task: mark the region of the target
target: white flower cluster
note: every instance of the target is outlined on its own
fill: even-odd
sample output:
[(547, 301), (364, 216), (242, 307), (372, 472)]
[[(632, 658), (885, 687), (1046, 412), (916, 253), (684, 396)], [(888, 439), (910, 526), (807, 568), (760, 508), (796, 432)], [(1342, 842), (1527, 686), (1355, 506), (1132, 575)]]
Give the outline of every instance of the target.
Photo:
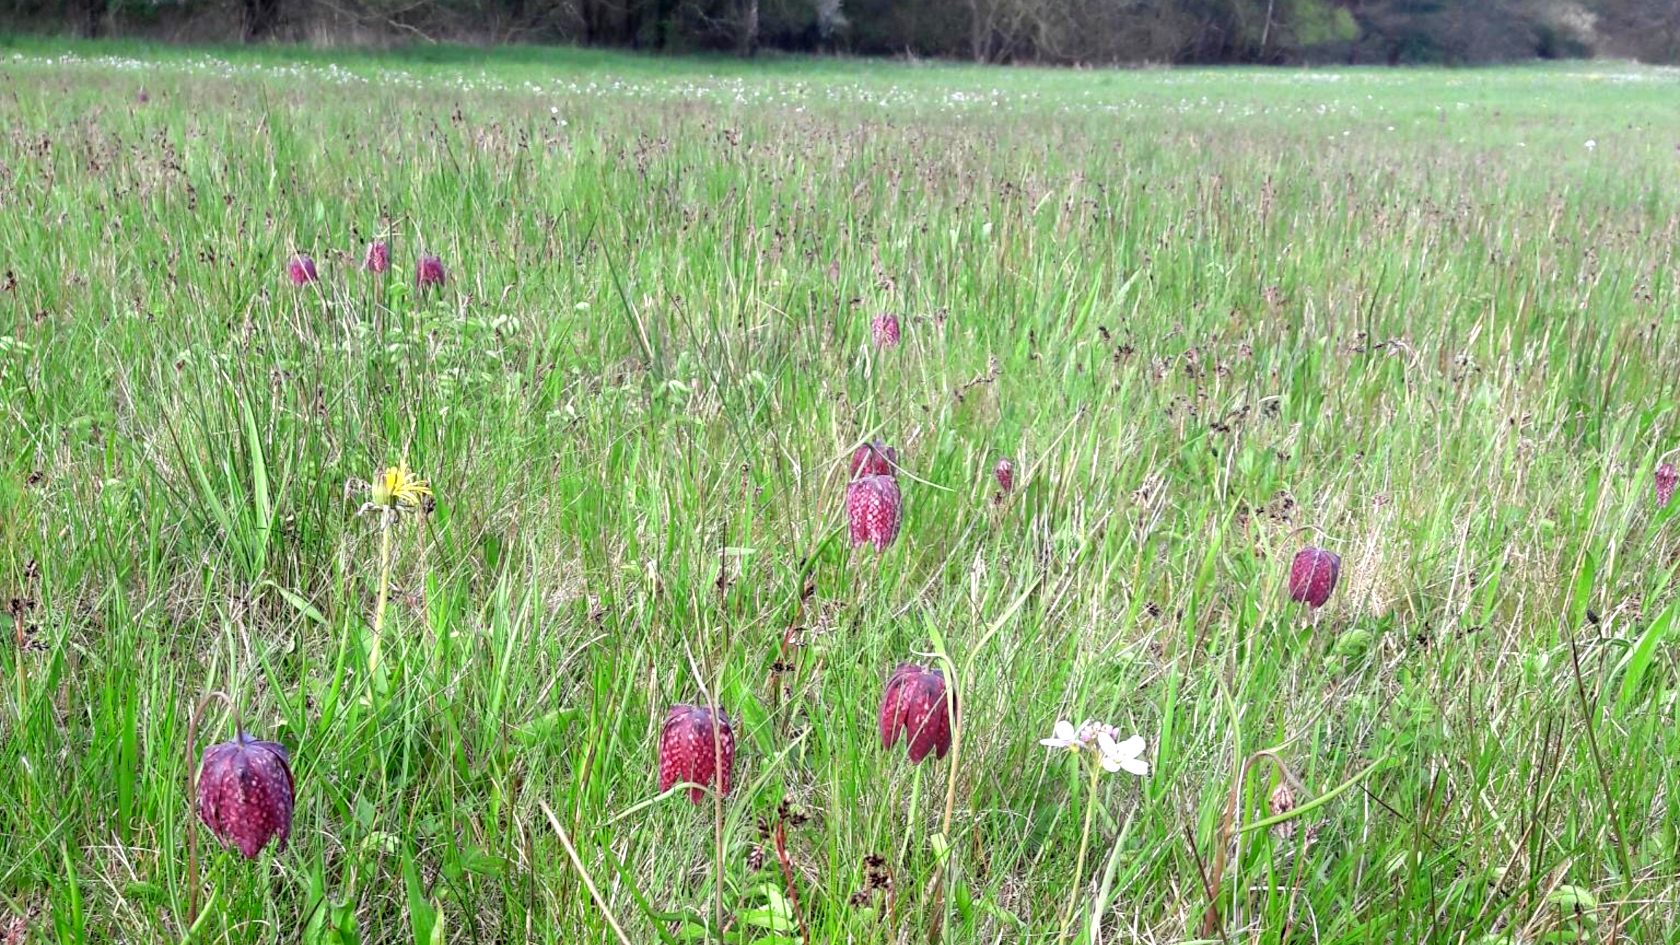
[(1076, 728), (1069, 720), (1059, 720), (1055, 726), (1053, 736), (1039, 741), (1043, 746), (1074, 751), (1089, 751), (1095, 754), (1105, 770), (1111, 772), (1123, 770), (1137, 776), (1148, 775), (1149, 763), (1141, 758), (1147, 746), (1142, 736), (1120, 737), (1120, 730), (1114, 726), (1088, 719)]

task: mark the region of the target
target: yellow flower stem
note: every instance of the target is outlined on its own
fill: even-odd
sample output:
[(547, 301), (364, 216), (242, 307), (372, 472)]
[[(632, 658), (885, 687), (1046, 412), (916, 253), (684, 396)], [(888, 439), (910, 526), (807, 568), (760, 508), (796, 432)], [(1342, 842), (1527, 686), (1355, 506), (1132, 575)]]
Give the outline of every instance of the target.
[(381, 510), (381, 543), (379, 588), (373, 628), (373, 641), (369, 651), (368, 664), (369, 671), (375, 681), (383, 678), (380, 656), (381, 652), (383, 623), (388, 601), (391, 565), (391, 515), (389, 511)]
[(1099, 763), (1094, 759), (1086, 759), (1086, 763), (1090, 765), (1091, 771), (1087, 808), (1085, 814), (1081, 842), (1076, 862), (1076, 869), (1067, 909), (1062, 921), (1057, 941), (1059, 945), (1066, 940), (1067, 932), (1075, 913), (1083, 881), (1083, 868), (1088, 849), (1089, 839), (1095, 807), (1098, 784), (1102, 769)]

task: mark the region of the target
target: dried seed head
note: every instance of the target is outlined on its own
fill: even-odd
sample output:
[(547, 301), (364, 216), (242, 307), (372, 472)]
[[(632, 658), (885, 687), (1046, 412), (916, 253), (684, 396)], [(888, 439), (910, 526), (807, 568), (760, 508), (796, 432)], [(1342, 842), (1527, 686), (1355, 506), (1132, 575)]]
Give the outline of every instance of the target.
[(898, 464), (898, 455), (896, 449), (886, 445), (879, 439), (858, 446), (852, 455), (850, 462), (851, 479), (855, 480), (867, 476), (883, 475), (895, 477)]
[(900, 343), (900, 324), (897, 316), (892, 313), (884, 312), (876, 315), (871, 322), (871, 332), (874, 343), (879, 348), (894, 347)]
[(907, 744), (911, 763), (920, 763), (932, 750), (941, 760), (951, 748), (952, 732), (944, 677), (938, 669), (908, 663), (899, 666), (888, 679), (880, 712), (880, 731), (883, 748), (890, 749), (902, 734)]
[(416, 287), (422, 289), (435, 286), (440, 287), (444, 285), (446, 279), (444, 267), (439, 257), (435, 255), (423, 255), (418, 262), (416, 272)]
[(896, 539), (901, 524), (902, 506), (899, 488), (895, 479), (887, 475), (872, 475), (859, 479), (848, 486), (846, 502), (851, 545), (871, 544), (881, 552)]
[(1657, 502), (1660, 508), (1666, 506), (1673, 495), (1677, 484), (1680, 484), (1680, 471), (1671, 463), (1664, 462), (1657, 467), (1654, 478)]
[(200, 818), (224, 845), (234, 845), (247, 859), (254, 858), (271, 839), (277, 840), (277, 849), (284, 849), (290, 832), (295, 798), (287, 751), (277, 743), (258, 740), (241, 731), (235, 740), (208, 747), (203, 753), (196, 783), (197, 805)]
[(304, 286), (318, 281), (318, 274), (314, 261), (308, 255), (298, 254), (290, 258), (287, 265), (288, 278), (294, 286)]
[(377, 240), (367, 246), (362, 270), (378, 274), (382, 274), (388, 271), (390, 264), (389, 247), (387, 241)]
[[(720, 711), (715, 729), (718, 740), (714, 746), (714, 727), (710, 707), (679, 704), (671, 708), (662, 727), (659, 751), (659, 790), (663, 793), (679, 782), (716, 786), (720, 793), (727, 796), (731, 788), (735, 743), (732, 727), (727, 714)], [(705, 793), (699, 786), (690, 790), (691, 803), (699, 804)], [(718, 761), (721, 761), (721, 776), (715, 776)]]
[(1324, 606), (1334, 589), (1338, 579), (1341, 560), (1337, 554), (1309, 545), (1296, 554), (1293, 560), (1289, 576), (1289, 594), (1294, 601), (1307, 603), (1314, 609)]

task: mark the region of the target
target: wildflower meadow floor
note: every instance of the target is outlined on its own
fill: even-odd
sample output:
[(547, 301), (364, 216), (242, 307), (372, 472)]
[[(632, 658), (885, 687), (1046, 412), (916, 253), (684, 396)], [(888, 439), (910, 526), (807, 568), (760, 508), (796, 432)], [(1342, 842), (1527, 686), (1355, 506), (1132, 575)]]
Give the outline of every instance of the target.
[[(1680, 442), (1680, 73), (1609, 63), (1478, 71), (1039, 71), (837, 61), (662, 60), (570, 51), (193, 51), (11, 39), (0, 47), (0, 585), (9, 606), (0, 695), (0, 942), (698, 943), (774, 943), (1249, 942), (1651, 943), (1680, 941), (1678, 505), (1657, 502), (1655, 469)], [(188, 717), (209, 691), (231, 695), (249, 733), (285, 747), (297, 793), (289, 840), (248, 860), (199, 827), (198, 881), (189, 875)], [(660, 728), (671, 705), (714, 701), (730, 715), (736, 747), (729, 796), (658, 790)], [(959, 710), (944, 758), (881, 746), (882, 687), (904, 662), (942, 670)], [(883, 553), (849, 547), (845, 497), (853, 446), (876, 437), (897, 450), (902, 527)], [(1144, 777), (1038, 741), (1088, 718), (1144, 739)], [(1289, 600), (1290, 560), (1309, 543), (1341, 556), (1339, 580), (1322, 610)], [(367, 508), (375, 472), (403, 460), (434, 492), (400, 515)], [(234, 738), (234, 714), (212, 701), (192, 751)], [(438, 255), (445, 284), (415, 289), (420, 255)], [(896, 313), (901, 344), (876, 347), (871, 320)], [(392, 269), (363, 272), (367, 244), (384, 239)], [(319, 280), (292, 285), (292, 255), (310, 255)]]

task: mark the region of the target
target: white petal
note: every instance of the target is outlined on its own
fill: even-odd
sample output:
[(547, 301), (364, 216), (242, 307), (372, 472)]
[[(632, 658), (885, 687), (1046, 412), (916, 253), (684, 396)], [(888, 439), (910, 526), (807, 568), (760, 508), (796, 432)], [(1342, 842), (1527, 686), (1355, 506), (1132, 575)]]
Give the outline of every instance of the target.
[(1097, 732), (1096, 739), (1099, 750), (1106, 756), (1110, 755), (1114, 755), (1118, 753), (1118, 748), (1111, 734), (1105, 730)]
[(1148, 774), (1150, 769), (1149, 763), (1134, 757), (1120, 760), (1119, 766), (1131, 774), (1139, 776), (1144, 776)]
[(1112, 773), (1119, 770), (1132, 762), (1104, 753), (1102, 756), (1102, 765), (1105, 770)]
[(1071, 741), (1075, 739), (1077, 731), (1073, 724), (1067, 720), (1058, 720), (1054, 728), (1054, 735), (1058, 740)]
[(1116, 748), (1119, 753), (1130, 758), (1140, 757), (1146, 749), (1145, 740), (1140, 736), (1134, 735), (1119, 743)]

